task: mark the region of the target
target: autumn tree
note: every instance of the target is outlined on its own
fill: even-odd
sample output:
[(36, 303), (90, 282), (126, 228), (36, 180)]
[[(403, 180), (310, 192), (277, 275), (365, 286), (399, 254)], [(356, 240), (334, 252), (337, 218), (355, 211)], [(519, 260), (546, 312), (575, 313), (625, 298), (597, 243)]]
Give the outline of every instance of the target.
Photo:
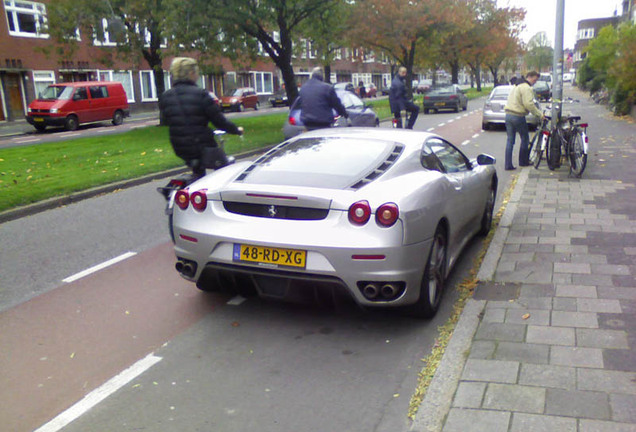
[(514, 8), (502, 8), (495, 10), (490, 24), (492, 40), (490, 44), (484, 60), (485, 65), (488, 67), (494, 78), (494, 85), (499, 85), (499, 75), (501, 67), (506, 68), (505, 61), (514, 58), (520, 54), (522, 49), (521, 42), (519, 38), (523, 20), (525, 16), (525, 10)]
[(408, 92), (412, 93), (411, 84), (418, 46), (426, 42), (428, 38), (445, 25), (451, 17), (451, 12), (446, 0), (359, 0), (354, 3), (352, 15), (350, 38), (359, 45), (387, 53), (400, 65), (406, 67), (407, 71), (406, 83)]
[(306, 20), (300, 29), (300, 33), (308, 39), (317, 53), (318, 60), (322, 65), (324, 69), (324, 77), (326, 82), (329, 82), (331, 74), (331, 64), (335, 60), (337, 53), (341, 51), (347, 41), (346, 37), (349, 29), (349, 18), (351, 11), (351, 5), (346, 2), (337, 2), (330, 8), (324, 9), (318, 12), (316, 19)]
[(525, 57), (525, 61), (529, 69), (538, 70), (536, 71), (548, 70), (551, 68), (553, 60), (553, 49), (549, 40), (545, 32), (540, 32), (536, 34), (529, 40)]
[(162, 65), (162, 48), (166, 42), (163, 26), (166, 10), (161, 0), (111, 0), (94, 2), (90, 0), (52, 0), (47, 6), (48, 32), (57, 43), (57, 54), (66, 58), (77, 49), (79, 37), (92, 40), (94, 45), (101, 47), (104, 41), (117, 45), (115, 50), (111, 47), (102, 50), (98, 62), (107, 65), (113, 62), (113, 55), (132, 61), (136, 60), (140, 53), (153, 72), (156, 94), (161, 95), (165, 89)]
[(308, 21), (320, 19), (320, 14), (338, 4), (342, 0), (183, 0), (189, 9), (197, 12), (199, 19), (219, 23), (222, 34), (221, 38), (225, 41), (243, 41), (243, 49), (254, 53), (257, 47), (263, 50), (275, 64), (280, 69), (289, 101), (297, 97), (298, 91), (292, 64), (294, 49), (294, 41), (301, 37), (301, 29)]

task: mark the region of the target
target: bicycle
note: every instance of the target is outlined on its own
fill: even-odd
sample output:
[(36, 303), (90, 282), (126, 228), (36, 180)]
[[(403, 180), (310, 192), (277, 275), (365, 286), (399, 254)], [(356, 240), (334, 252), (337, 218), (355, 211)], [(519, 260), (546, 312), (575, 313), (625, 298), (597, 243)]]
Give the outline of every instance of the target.
[(545, 152), (548, 146), (550, 136), (550, 132), (548, 125), (550, 120), (549, 117), (544, 117), (541, 125), (537, 128), (535, 133), (529, 144), (529, 161), (537, 170), (541, 162), (543, 153)]
[[(545, 151), (547, 164), (550, 171), (560, 167), (564, 158), (570, 163), (570, 169), (569, 176), (573, 175), (580, 178), (586, 167), (587, 161), (588, 142), (587, 131), (588, 123), (577, 123), (582, 118), (579, 116), (563, 116), (559, 118), (555, 127), (551, 130), (546, 129), (551, 117), (546, 115), (541, 126), (537, 131), (531, 143), (530, 154), (530, 162), (535, 166), (535, 170), (539, 166), (543, 152)], [(540, 139), (539, 143), (536, 141)]]

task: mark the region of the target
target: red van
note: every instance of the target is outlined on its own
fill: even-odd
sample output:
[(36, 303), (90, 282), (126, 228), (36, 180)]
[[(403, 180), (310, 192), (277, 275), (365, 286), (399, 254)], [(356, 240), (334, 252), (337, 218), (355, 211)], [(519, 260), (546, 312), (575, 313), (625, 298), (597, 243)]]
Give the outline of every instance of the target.
[(113, 125), (119, 125), (123, 122), (123, 118), (130, 115), (126, 92), (120, 82), (94, 81), (83, 82), (62, 83), (50, 85), (33, 101), (29, 105), (28, 110), (27, 121), (39, 131), (43, 131), (48, 126), (63, 126), (68, 130), (76, 130), (80, 124), (108, 120), (112, 120)]

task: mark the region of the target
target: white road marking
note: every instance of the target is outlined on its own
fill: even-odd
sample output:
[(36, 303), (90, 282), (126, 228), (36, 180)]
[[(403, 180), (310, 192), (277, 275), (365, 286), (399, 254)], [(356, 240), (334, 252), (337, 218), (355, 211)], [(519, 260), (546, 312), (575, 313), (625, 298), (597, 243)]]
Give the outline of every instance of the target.
[(130, 127), (129, 129), (132, 129), (130, 130), (135, 129), (145, 127), (145, 125), (141, 124), (143, 125), (135, 125)]
[(466, 140), (460, 144), (462, 145), (463, 146), (464, 146), (470, 143), (470, 140)]
[(428, 129), (427, 128), (427, 132), (431, 132), (431, 131), (435, 130), (435, 127), (432, 127)]
[(238, 295), (234, 297), (227, 302), (228, 305), (237, 306), (241, 304), (247, 299), (239, 295)]
[(39, 138), (26, 138), (24, 139), (18, 139), (14, 140), (14, 142), (19, 143), (25, 143), (38, 141), (41, 139)]
[(451, 123), (456, 119), (452, 118), (454, 119), (450, 119), (446, 122), (448, 123)]
[(77, 133), (62, 133), (58, 136), (69, 137), (78, 136), (81, 134)]
[(140, 360), (85, 396), (84, 398), (50, 421), (33, 432), (57, 432), (87, 412), (102, 401), (157, 363), (163, 359), (151, 353), (146, 357)]
[(100, 133), (105, 133), (110, 131), (107, 129), (100, 129), (95, 132)]
[(445, 126), (446, 123), (444, 122), (439, 124), (436, 126), (439, 127)]
[(105, 268), (116, 263), (124, 260), (137, 254), (134, 252), (128, 252), (119, 256), (107, 261), (92, 267), (68, 277), (62, 280), (63, 282), (68, 283), (72, 282), (93, 273)]
[(472, 139), (474, 139), (480, 136), (480, 133), (476, 133), (476, 134), (472, 136)]

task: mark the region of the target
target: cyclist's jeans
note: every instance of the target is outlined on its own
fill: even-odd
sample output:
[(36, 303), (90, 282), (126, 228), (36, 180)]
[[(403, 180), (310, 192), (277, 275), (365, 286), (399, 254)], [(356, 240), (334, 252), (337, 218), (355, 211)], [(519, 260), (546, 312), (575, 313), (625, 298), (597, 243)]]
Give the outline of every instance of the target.
[(505, 168), (509, 169), (513, 168), (512, 158), (513, 154), (513, 150), (517, 132), (521, 138), (519, 153), (519, 165), (524, 166), (529, 165), (529, 135), (528, 126), (525, 117), (506, 113), (505, 122), (507, 134), (507, 141), (505, 153)]
[[(406, 128), (409, 129), (413, 129), (415, 123), (417, 119), (419, 112), (419, 106), (411, 102), (407, 102), (405, 109), (409, 114), (408, 121)], [(397, 123), (397, 128), (402, 128), (402, 121), (401, 114), (399, 111), (394, 113), (394, 118), (399, 121)]]

